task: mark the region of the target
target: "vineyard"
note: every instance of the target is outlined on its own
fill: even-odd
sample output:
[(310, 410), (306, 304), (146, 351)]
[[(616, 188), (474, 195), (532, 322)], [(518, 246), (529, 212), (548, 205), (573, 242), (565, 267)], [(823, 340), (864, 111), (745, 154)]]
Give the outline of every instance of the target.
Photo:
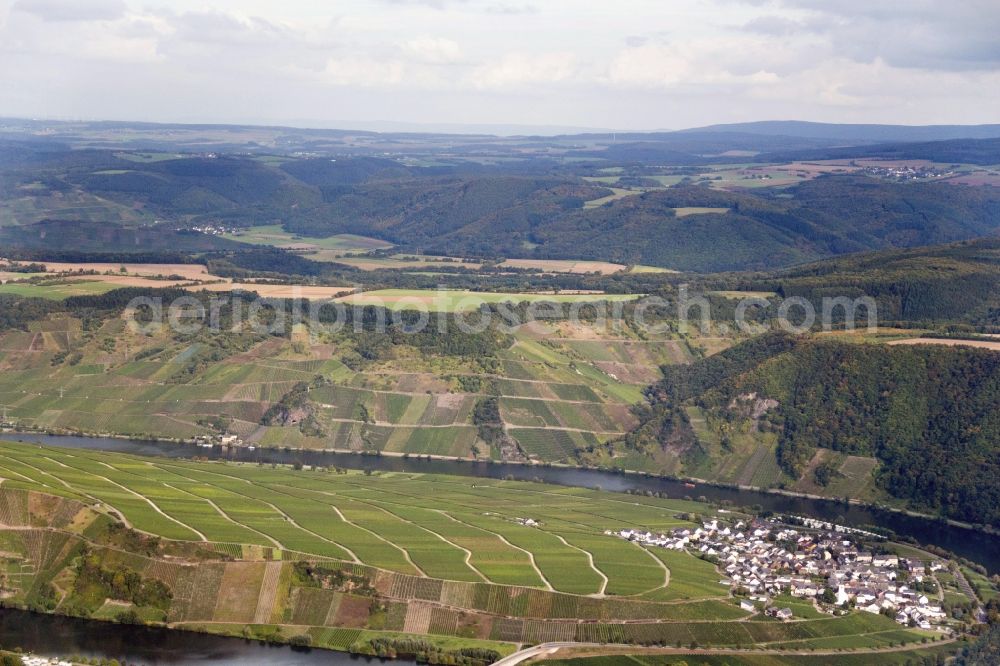
[[(70, 316), (56, 316), (30, 324), (28, 331), (11, 330), (0, 333), (0, 404), (9, 420), (25, 428), (165, 439), (187, 439), (231, 433), (253, 446), (343, 450), (485, 459), (502, 457), (500, 449), (480, 440), (473, 417), (474, 406), (486, 396), (498, 396), (502, 420), (512, 429), (522, 457), (542, 461), (573, 461), (580, 451), (622, 435), (638, 423), (631, 406), (643, 402), (642, 388), (661, 377), (660, 364), (689, 361), (683, 340), (639, 340), (634, 333), (583, 324), (570, 329), (561, 321), (546, 331), (536, 323), (523, 325), (491, 359), (419, 351), (399, 343), (388, 356), (359, 367), (350, 344), (324, 344), (301, 329), (288, 338), (270, 337), (241, 350), (224, 350), (168, 332), (138, 334), (117, 317), (102, 321), (96, 330), (83, 331), (82, 321)], [(298, 412), (274, 411), (304, 383), (312, 385)]]
[[(872, 647), (921, 642), (928, 633), (904, 629), (890, 619), (861, 612), (835, 617), (820, 614), (810, 604), (788, 601), (797, 616), (793, 622), (775, 622), (739, 608), (713, 565), (686, 553), (652, 553), (637, 545), (602, 533), (611, 526), (644, 524), (659, 529), (690, 524), (676, 514), (713, 510), (705, 505), (522, 483), (407, 474), (371, 475), (148, 459), (0, 443), (0, 472), (6, 480), (0, 498), (6, 599), (13, 605), (113, 621), (128, 611), (146, 622), (245, 637), (298, 642), (304, 634), (313, 646), (365, 652), (371, 640), (420, 636), (442, 649), (488, 647), (506, 655), (517, 646), (549, 641), (736, 647)], [(213, 541), (221, 517), (258, 538), (242, 544)], [(296, 537), (301, 546), (314, 539), (315, 551), (287, 551), (281, 540)], [(536, 516), (536, 528), (519, 524), (516, 513)], [(134, 581), (128, 591), (107, 587), (120, 578)], [(189, 530), (182, 540), (168, 539), (161, 531)], [(96, 579), (88, 571), (107, 572)]]

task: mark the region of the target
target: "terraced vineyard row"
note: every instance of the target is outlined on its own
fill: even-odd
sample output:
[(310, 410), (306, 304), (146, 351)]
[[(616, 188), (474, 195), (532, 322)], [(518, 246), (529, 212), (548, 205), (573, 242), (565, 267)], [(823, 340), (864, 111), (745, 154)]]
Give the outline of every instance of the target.
[[(544, 461), (573, 459), (577, 451), (622, 434), (637, 423), (629, 406), (642, 400), (642, 388), (659, 377), (659, 363), (686, 362), (681, 341), (601, 340), (598, 328), (572, 329), (545, 337), (531, 324), (513, 336), (513, 346), (501, 351), (489, 373), (470, 359), (402, 352), (398, 358), (353, 371), (340, 359), (337, 348), (274, 338), (259, 343), (250, 350), (221, 357), (205, 344), (173, 339), (168, 335), (140, 336), (128, 331), (121, 319), (107, 319), (99, 330), (85, 336), (77, 319), (57, 317), (32, 324), (36, 330), (0, 333), (0, 402), (9, 418), (24, 426), (143, 437), (188, 438), (224, 430), (257, 445), (364, 450), (463, 457), (499, 455), (499, 450), (479, 441), (471, 414), (477, 401), (485, 395), (499, 395), (502, 418), (514, 430), (525, 455)], [(309, 391), (309, 428), (299, 427), (302, 415), (265, 418), (266, 411), (304, 381), (325, 383)], [(597, 337), (581, 341), (571, 336)]]
[[(520, 482), (488, 481), (436, 476), (339, 474), (227, 464), (169, 461), (5, 443), (0, 446), (0, 474), (7, 479), (5, 486), (26, 488), (99, 502), (110, 507), (134, 528), (173, 540), (221, 542), (216, 551), (238, 555), (243, 543), (353, 562), (416, 576), (471, 582), (481, 581), (586, 594), (638, 595), (664, 589), (668, 578), (667, 567), (639, 546), (602, 534), (606, 530), (628, 527), (669, 528), (686, 523), (674, 515), (691, 507), (685, 501), (644, 503), (613, 494), (574, 491)], [(694, 596), (711, 597), (720, 595), (715, 571), (700, 571), (706, 587)], [(530, 528), (522, 523), (529, 517), (539, 525)]]
[[(0, 444), (0, 507), (6, 507), (1, 527), (7, 604), (45, 604), (59, 612), (112, 621), (125, 611), (151, 622), (169, 622), (188, 629), (254, 637), (309, 635), (315, 647), (352, 648), (362, 641), (396, 637), (512, 651), (514, 644), (573, 641), (737, 647), (754, 644), (795, 649), (880, 646), (920, 642), (928, 633), (901, 628), (890, 618), (859, 612), (837, 617), (823, 615), (810, 605), (790, 602), (799, 620), (778, 623), (751, 616), (730, 599), (713, 566), (685, 553), (653, 554), (592, 527), (636, 519), (653, 526), (678, 524), (673, 512), (695, 508), (691, 503), (613, 495), (578, 489), (433, 476), (344, 474), (144, 459), (117, 454), (68, 451), (18, 444)], [(319, 536), (334, 534), (359, 550), (391, 545), (389, 536), (424, 557), (400, 550), (408, 567), (432, 562), (433, 542), (419, 539), (420, 530), (458, 544), (479, 570), (510, 576), (519, 553), (541, 577), (545, 555), (563, 561), (557, 542), (577, 554), (575, 563), (607, 572), (609, 592), (654, 587), (637, 597), (568, 594), (529, 586), (434, 578), (260, 545), (154, 539), (123, 527), (113, 516), (127, 514), (131, 523), (182, 515), (193, 522), (204, 516), (196, 500), (181, 501), (179, 494), (198, 488), (218, 513), (228, 492), (241, 495), (249, 516)], [(55, 496), (62, 475), (89, 481), (80, 501)], [(137, 491), (141, 477), (152, 502), (119, 510), (114, 502)], [(145, 593), (141, 600), (110, 588), (115, 580), (131, 578)], [(530, 529), (510, 516), (518, 509), (529, 509), (542, 525)], [(323, 527), (333, 512), (343, 524), (339, 528)], [(266, 504), (282, 518), (267, 517), (259, 504)], [(56, 588), (65, 593), (54, 601), (48, 591)], [(23, 487), (43, 486), (44, 492), (24, 492)], [(91, 491), (107, 499), (94, 505)], [(155, 493), (158, 483), (174, 491)]]

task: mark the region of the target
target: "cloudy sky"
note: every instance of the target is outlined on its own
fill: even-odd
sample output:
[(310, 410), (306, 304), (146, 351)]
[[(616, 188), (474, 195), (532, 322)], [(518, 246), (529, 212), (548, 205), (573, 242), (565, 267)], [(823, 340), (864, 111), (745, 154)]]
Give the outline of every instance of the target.
[(332, 127), (404, 123), (553, 126), (628, 129), (671, 129), (723, 122), (774, 119), (921, 124), (1000, 122), (1000, 2), (994, 0), (583, 0), (211, 0), (0, 0), (0, 116), (168, 121), (281, 123)]

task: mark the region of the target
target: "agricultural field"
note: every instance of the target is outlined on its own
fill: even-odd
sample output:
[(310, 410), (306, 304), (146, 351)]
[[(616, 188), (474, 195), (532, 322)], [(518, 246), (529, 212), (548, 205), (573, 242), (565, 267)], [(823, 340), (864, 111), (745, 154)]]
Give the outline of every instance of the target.
[(30, 283), (18, 281), (0, 284), (0, 294), (5, 294), (29, 298), (33, 297), (60, 300), (73, 296), (104, 294), (121, 286), (108, 282), (97, 280), (56, 279), (46, 281), (42, 283)]
[[(0, 545), (4, 548), (6, 600), (14, 604), (46, 604), (47, 609), (108, 620), (130, 610), (147, 622), (167, 622), (174, 627), (252, 637), (310, 635), (318, 647), (362, 652), (370, 639), (420, 635), (452, 649), (475, 646), (507, 654), (520, 645), (549, 641), (734, 646), (748, 645), (856, 648), (919, 642), (926, 634), (901, 628), (890, 619), (860, 612), (834, 618), (802, 608), (795, 622), (773, 622), (739, 609), (711, 564), (686, 553), (659, 554), (603, 532), (628, 526), (662, 530), (691, 525), (685, 517), (715, 511), (708, 505), (522, 482), (404, 473), (373, 473), (170, 459), (0, 442)], [(115, 591), (113, 576), (99, 571), (131, 575), (139, 592)]]
[(359, 306), (373, 305), (395, 310), (418, 309), (435, 312), (459, 312), (476, 310), (483, 304), (497, 303), (542, 302), (568, 303), (635, 300), (640, 296), (632, 295), (593, 293), (561, 293), (557, 294), (525, 293), (478, 292), (463, 290), (382, 289), (364, 292), (339, 298), (338, 300), (347, 304)]
[(348, 253), (338, 250), (321, 250), (314, 252), (308, 252), (302, 256), (316, 261), (331, 262), (346, 265), (362, 270), (369, 271), (389, 269), (393, 270), (422, 271), (432, 272), (436, 269), (445, 268), (462, 268), (470, 270), (477, 270), (482, 267), (482, 262), (454, 257), (445, 257), (425, 255), (396, 254), (388, 255), (381, 254), (376, 255), (354, 252)]
[[(256, 466), (147, 459), (123, 455), (5, 443), (0, 444), (0, 470), (6, 487), (36, 490), (108, 506), (132, 528), (169, 539), (254, 545), (363, 564), (408, 575), (476, 583), (485, 582), (583, 594), (646, 595), (678, 585), (677, 597), (692, 600), (724, 597), (716, 581), (715, 589), (703, 589), (698, 564), (684, 562), (671, 576), (667, 564), (636, 544), (603, 534), (604, 530), (643, 526), (662, 530), (689, 524), (674, 515), (693, 507), (690, 502), (640, 502), (614, 494), (543, 486), (522, 482), (486, 481), (443, 476), (347, 473), (261, 468)], [(260, 586), (266, 572), (260, 567), (225, 573)], [(539, 526), (529, 528), (517, 521), (529, 515)], [(234, 599), (233, 609), (247, 605)]]
[(724, 214), (728, 212), (730, 208), (716, 207), (681, 207), (677, 208), (674, 208), (675, 215), (679, 218), (695, 215), (706, 214)]
[(214, 283), (189, 285), (188, 289), (195, 291), (226, 292), (238, 291), (255, 292), (262, 298), (298, 299), (315, 300), (327, 300), (336, 298), (354, 291), (353, 287), (303, 285), (293, 284), (289, 285), (275, 284), (241, 283), (225, 281)]
[[(9, 273), (0, 286), (0, 294), (61, 300), (74, 296), (99, 295), (124, 287), (143, 287), (154, 289), (169, 287), (204, 288), (227, 291), (241, 287), (232, 283), (202, 285), (183, 279), (157, 279), (136, 275), (117, 274), (113, 275), (83, 275), (79, 276), (71, 274), (49, 276), (45, 274), (31, 276)], [(345, 293), (343, 288), (331, 293), (340, 294)], [(276, 285), (266, 285), (265, 288), (272, 288)]]
[(596, 208), (604, 205), (616, 200), (635, 195), (640, 194), (642, 190), (636, 190), (613, 187), (610, 187), (612, 194), (596, 199), (586, 201), (584, 205), (585, 209)]
[(25, 273), (6, 271), (0, 270), (0, 285), (9, 281), (19, 281), (35, 277), (43, 276), (45, 273)]
[(47, 273), (94, 273), (115, 275), (130, 276), (162, 277), (175, 276), (181, 279), (190, 280), (216, 280), (221, 278), (210, 275), (206, 267), (200, 264), (146, 264), (124, 263), (88, 262), (60, 262), (44, 261), (40, 263), (45, 266)]
[(256, 292), (263, 298), (298, 298), (314, 300), (327, 300), (350, 293), (354, 287), (242, 283), (210, 274), (205, 266), (200, 264), (122, 264), (91, 262), (42, 262), (46, 269), (46, 273), (33, 274), (15, 273), (2, 273), (3, 282), (0, 286), (0, 293), (28, 297), (39, 297), (57, 300), (80, 295), (98, 295), (121, 287), (145, 287), (149, 288), (182, 287), (195, 291), (228, 292), (239, 290)]
[(899, 340), (890, 340), (885, 344), (892, 345), (936, 345), (953, 346), (972, 347), (1000, 351), (1000, 340), (993, 341), (989, 340), (969, 340), (945, 338), (908, 338)]
[[(800, 168), (795, 165), (780, 165), (738, 164), (736, 165), (722, 165), (708, 170), (693, 178), (694, 182), (708, 185), (713, 188), (727, 190), (754, 189), (768, 187), (785, 187), (813, 179), (823, 174), (825, 170)], [(832, 172), (839, 167), (830, 167), (828, 171)]]
[(351, 252), (390, 248), (391, 244), (377, 239), (349, 234), (340, 234), (324, 238), (307, 237), (287, 232), (279, 225), (266, 225), (246, 228), (223, 236), (227, 239), (249, 244), (272, 246), (286, 249), (308, 251), (330, 250), (340, 252)]
[(638, 274), (661, 273), (674, 273), (678, 272), (670, 269), (656, 266), (640, 265), (633, 265), (629, 272)]
[[(1, 273), (0, 294), (5, 294), (61, 300), (71, 296), (104, 294), (112, 290), (127, 287), (143, 287), (154, 289), (169, 287), (180, 287), (193, 291), (205, 291), (226, 293), (236, 291), (255, 292), (262, 298), (329, 300), (354, 292), (353, 287), (237, 282), (204, 273), (204, 267), (200, 265), (194, 268), (189, 267), (180, 274), (143, 272), (134, 274), (130, 273), (90, 274), (78, 275), (73, 271), (53, 275), (41, 274), (33, 276), (15, 273)], [(163, 279), (152, 275), (175, 275), (175, 279)], [(183, 277), (184, 273), (195, 277)]]
[(761, 299), (769, 299), (777, 296), (776, 292), (760, 291), (743, 291), (721, 290), (707, 292), (710, 295), (729, 299), (738, 300), (750, 298)]
[(276, 247), (295, 252), (313, 261), (337, 263), (368, 271), (386, 269), (406, 270), (413, 269), (432, 269), (436, 266), (463, 267), (473, 270), (480, 268), (482, 263), (453, 257), (377, 253), (368, 254), (375, 250), (384, 251), (394, 246), (390, 243), (374, 238), (350, 234), (338, 234), (324, 238), (304, 236), (287, 232), (279, 224), (253, 227), (222, 235), (226, 239), (249, 244)]
[[(87, 331), (79, 319), (55, 315), (24, 330), (0, 333), (0, 408), (20, 428), (174, 439), (234, 433), (248, 445), (505, 460), (572, 461), (578, 451), (622, 435), (637, 423), (631, 407), (644, 400), (642, 389), (659, 378), (661, 364), (687, 363), (692, 357), (684, 339), (642, 339), (625, 326), (620, 331), (594, 324), (534, 323), (521, 326), (490, 359), (424, 352), (400, 343), (385, 357), (358, 366), (351, 337), (311, 338), (305, 327), (286, 338), (265, 336), (247, 347), (220, 354), (206, 341), (163, 331), (144, 335), (114, 317)], [(514, 444), (512, 449), (481, 440), (473, 416), (475, 405), (489, 396), (497, 396), (500, 415)], [(302, 409), (264, 416), (301, 383), (314, 384)]]
[(590, 273), (611, 274), (626, 270), (626, 266), (609, 262), (591, 261), (556, 260), (508, 259), (499, 265), (503, 267), (526, 269), (532, 269), (544, 272), (561, 273)]
[[(932, 179), (954, 184), (985, 185), (996, 183), (999, 179), (996, 170), (969, 164), (953, 165), (920, 160), (853, 159), (841, 160), (798, 161), (771, 164), (751, 162), (715, 165), (696, 174), (683, 177), (672, 175), (647, 177), (658, 182), (664, 187), (674, 186), (685, 179), (692, 183), (706, 185), (716, 189), (733, 191), (773, 187), (783, 188), (809, 181), (821, 176), (853, 174), (858, 173), (867, 167), (884, 168), (902, 167), (938, 169), (942, 172), (954, 174), (940, 176)], [(702, 212), (725, 212), (725, 209), (692, 209), (678, 209), (677, 217)], [(618, 182), (618, 176), (587, 178), (611, 186)]]
[(888, 651), (884, 650), (875, 654), (863, 652), (852, 654), (841, 649), (823, 653), (816, 651), (808, 655), (751, 652), (741, 653), (713, 654), (704, 650), (687, 653), (682, 649), (674, 649), (669, 652), (650, 650), (639, 652), (630, 652), (605, 650), (600, 654), (587, 654), (599, 651), (585, 649), (561, 650), (557, 654), (535, 662), (549, 666), (660, 666), (685, 666), (694, 663), (704, 666), (868, 666), (873, 663), (889, 666), (906, 666), (911, 664), (938, 663), (954, 655), (959, 648), (953, 642), (939, 645), (902, 648)]

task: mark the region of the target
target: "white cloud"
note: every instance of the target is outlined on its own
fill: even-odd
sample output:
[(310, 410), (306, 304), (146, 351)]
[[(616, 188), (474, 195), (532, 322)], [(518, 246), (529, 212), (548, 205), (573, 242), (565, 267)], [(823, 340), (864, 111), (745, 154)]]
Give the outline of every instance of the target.
[(368, 87), (391, 86), (404, 83), (406, 79), (406, 69), (403, 63), (396, 61), (377, 61), (371, 59), (352, 57), (330, 59), (327, 63), (324, 73), (325, 80), (334, 85)]
[(835, 3), (816, 0), (620, 0), (613, 4), (595, 0), (341, 0), (334, 8), (301, 0), (174, 0), (168, 5), (129, 0), (0, 0), (0, 106), (6, 114), (107, 117), (133, 113), (145, 119), (173, 119), (182, 108), (188, 119), (240, 120), (259, 112), (278, 122), (290, 118), (373, 118), (402, 121), (521, 122), (628, 128), (670, 127), (769, 117), (917, 123), (1000, 120), (1000, 42), (993, 33), (1000, 22), (1000, 4), (992, 0), (967, 0), (946, 5), (932, 0), (913, 0), (906, 4), (851, 0)]
[(577, 58), (572, 52), (563, 51), (531, 54), (525, 53), (511, 53), (504, 55), (496, 61), (488, 63), (476, 69), (471, 76), (471, 81), (474, 86), (481, 89), (522, 87), (528, 85), (561, 83), (573, 79), (579, 72)]
[[(910, 0), (905, 3), (864, 0), (840, 0), (833, 2), (818, 0), (776, 0), (779, 10), (792, 11), (806, 17), (805, 25), (828, 38), (838, 51), (853, 59), (865, 62), (881, 59), (893, 67), (948, 71), (963, 70), (990, 70), (1000, 66), (1000, 41), (997, 37), (997, 30), (1000, 25), (1000, 4), (993, 0), (961, 0), (957, 2), (943, 2), (939, 0)], [(761, 20), (774, 25), (783, 19), (779, 14)]]
[(446, 38), (420, 37), (404, 42), (403, 49), (406, 54), (417, 61), (432, 64), (444, 64), (460, 62), (463, 58), (462, 50), (458, 43)]
[(126, 10), (126, 6), (123, 0), (17, 0), (13, 6), (13, 10), (30, 14), (49, 22), (61, 22), (115, 20), (123, 16)]
[(649, 43), (624, 49), (616, 56), (609, 67), (608, 78), (611, 84), (621, 86), (661, 87), (675, 85), (688, 79), (693, 73), (692, 61), (676, 47)]

